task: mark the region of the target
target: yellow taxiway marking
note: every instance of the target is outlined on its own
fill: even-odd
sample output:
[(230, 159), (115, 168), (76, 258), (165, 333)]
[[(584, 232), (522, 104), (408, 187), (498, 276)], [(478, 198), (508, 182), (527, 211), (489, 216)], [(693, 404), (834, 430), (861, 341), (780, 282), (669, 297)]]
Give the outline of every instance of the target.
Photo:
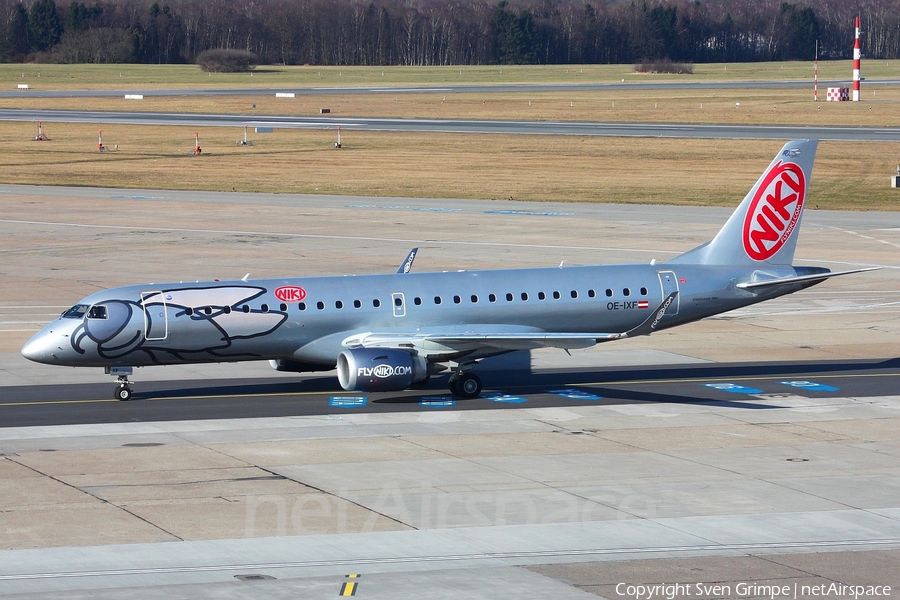
[[(186, 396), (154, 397), (133, 399), (125, 402), (160, 401), (183, 400), (222, 399), (223, 398), (252, 398), (265, 397), (321, 395), (344, 393), (342, 390), (341, 392), (293, 392), (271, 393), (249, 394), (231, 394)], [(116, 399), (85, 399), (83, 400), (30, 401), (16, 402), (0, 402), (0, 407), (44, 405), (83, 404), (98, 403), (116, 403), (123, 402)]]

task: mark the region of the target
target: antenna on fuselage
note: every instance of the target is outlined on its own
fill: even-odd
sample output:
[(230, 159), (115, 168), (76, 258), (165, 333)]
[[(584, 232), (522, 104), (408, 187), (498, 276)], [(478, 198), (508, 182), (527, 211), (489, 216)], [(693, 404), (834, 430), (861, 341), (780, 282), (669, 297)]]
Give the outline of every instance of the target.
[(241, 277), (241, 281), (245, 281), (244, 282), (248, 281), (248, 279), (251, 273), (248, 272), (242, 279)]

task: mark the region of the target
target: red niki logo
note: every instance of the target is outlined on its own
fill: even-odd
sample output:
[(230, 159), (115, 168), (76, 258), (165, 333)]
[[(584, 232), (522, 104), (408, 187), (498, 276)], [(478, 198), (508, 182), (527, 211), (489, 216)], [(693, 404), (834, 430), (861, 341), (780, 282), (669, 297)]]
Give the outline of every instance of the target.
[(800, 217), (805, 198), (806, 184), (802, 169), (794, 163), (783, 163), (779, 161), (764, 177), (750, 204), (743, 226), (743, 243), (745, 251), (750, 258), (757, 261), (764, 261), (775, 255), (789, 239)]
[(307, 294), (304, 288), (297, 286), (283, 286), (274, 290), (275, 297), (284, 302), (299, 302), (305, 299)]

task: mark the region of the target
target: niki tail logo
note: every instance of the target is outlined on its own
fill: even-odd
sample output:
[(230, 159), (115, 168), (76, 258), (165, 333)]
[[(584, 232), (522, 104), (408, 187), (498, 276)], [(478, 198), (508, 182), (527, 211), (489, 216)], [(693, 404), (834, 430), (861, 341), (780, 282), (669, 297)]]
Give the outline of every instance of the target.
[(745, 251), (750, 258), (757, 261), (765, 261), (774, 256), (789, 239), (799, 220), (805, 198), (806, 182), (802, 169), (796, 163), (779, 161), (765, 175), (751, 202), (744, 222), (742, 239)]

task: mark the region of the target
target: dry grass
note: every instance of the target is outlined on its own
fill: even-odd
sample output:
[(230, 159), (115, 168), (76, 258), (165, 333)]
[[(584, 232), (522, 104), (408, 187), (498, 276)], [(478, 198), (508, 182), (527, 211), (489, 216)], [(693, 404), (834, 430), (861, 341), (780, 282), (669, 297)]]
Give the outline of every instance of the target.
[[(779, 142), (755, 141), (597, 138), (537, 136), (403, 134), (344, 130), (344, 150), (333, 150), (334, 131), (284, 130), (253, 136), (254, 147), (236, 147), (241, 129), (202, 128), (203, 157), (189, 157), (195, 128), (45, 123), (51, 142), (29, 142), (37, 127), (31, 123), (0, 123), (0, 140), (5, 150), (0, 162), (0, 181), (11, 183), (282, 192), (425, 197), (510, 198), (543, 201), (589, 201), (734, 205), (777, 150)], [(742, 81), (810, 78), (810, 63), (758, 63), (737, 65), (695, 65), (694, 75), (635, 75), (631, 65), (605, 65), (529, 67), (410, 68), (265, 67), (253, 74), (204, 74), (195, 66), (116, 65), (0, 65), (0, 79), (11, 87), (22, 80), (39, 89), (117, 89), (328, 86), (615, 82), (620, 81), (737, 81), (730, 89), (563, 91), (540, 93), (495, 93), (335, 94), (278, 99), (272, 94), (259, 96), (169, 97), (127, 102), (124, 98), (42, 99), (27, 95), (0, 100), (0, 107), (309, 116), (326, 106), (336, 116), (501, 119), (520, 120), (876, 126), (900, 126), (900, 85), (863, 86), (863, 103), (828, 103), (820, 86), (820, 103), (811, 102), (811, 88), (757, 89), (741, 86)], [(823, 208), (895, 210), (899, 192), (887, 186), (897, 161), (895, 144), (822, 143), (809, 199)], [(869, 78), (898, 77), (900, 64), (868, 62), (864, 71)], [(821, 63), (820, 80), (848, 77), (850, 62)], [(106, 146), (120, 145), (120, 152), (96, 153), (96, 131), (103, 127)]]
[[(26, 83), (36, 89), (121, 89), (255, 87), (350, 87), (358, 86), (512, 84), (567, 83), (657, 81), (703, 81), (812, 80), (814, 66), (809, 62), (768, 62), (770, 63), (695, 64), (692, 75), (640, 74), (634, 72), (634, 65), (568, 65), (524, 66), (420, 67), (261, 66), (249, 74), (204, 73), (197, 65), (102, 65), (0, 64), (0, 82), (6, 82), (15, 90), (15, 83)], [(900, 77), (900, 61), (868, 61), (863, 61), (862, 74), (871, 79)], [(819, 80), (850, 79), (853, 61), (822, 61), (819, 66)]]
[[(78, 124), (54, 124), (46, 129), (53, 141), (32, 142), (32, 123), (0, 123), (0, 141), (6, 149), (0, 161), (4, 183), (212, 190), (250, 192), (277, 192), (410, 197), (508, 198), (542, 201), (635, 202), (652, 204), (735, 205), (781, 145), (776, 141), (686, 140), (510, 135), (423, 134), (345, 131), (343, 150), (333, 150), (334, 131), (278, 130), (272, 134), (251, 135), (254, 147), (236, 147), (239, 129), (209, 128), (201, 132), (202, 157), (188, 156), (193, 146), (192, 128), (104, 125), (104, 143), (110, 147), (119, 144), (119, 152), (96, 153), (97, 126)], [(809, 203), (828, 209), (895, 210), (900, 202), (897, 191), (888, 187), (888, 176), (895, 172), (894, 144), (823, 142), (820, 147)]]
[(733, 88), (710, 90), (661, 90), (563, 91), (540, 93), (485, 93), (341, 94), (318, 96), (299, 96), (293, 99), (275, 98), (273, 94), (262, 96), (184, 97), (148, 97), (142, 101), (125, 100), (124, 96), (115, 98), (22, 98), (0, 99), (0, 108), (15, 108), (195, 113), (203, 114), (218, 113), (246, 115), (251, 118), (269, 115), (318, 116), (320, 108), (330, 108), (332, 116), (359, 117), (466, 119), (498, 119), (532, 121), (588, 121), (836, 126), (900, 126), (900, 85), (871, 87), (863, 92), (863, 102), (826, 103), (823, 89), (818, 103), (812, 102), (811, 89), (778, 89)]

